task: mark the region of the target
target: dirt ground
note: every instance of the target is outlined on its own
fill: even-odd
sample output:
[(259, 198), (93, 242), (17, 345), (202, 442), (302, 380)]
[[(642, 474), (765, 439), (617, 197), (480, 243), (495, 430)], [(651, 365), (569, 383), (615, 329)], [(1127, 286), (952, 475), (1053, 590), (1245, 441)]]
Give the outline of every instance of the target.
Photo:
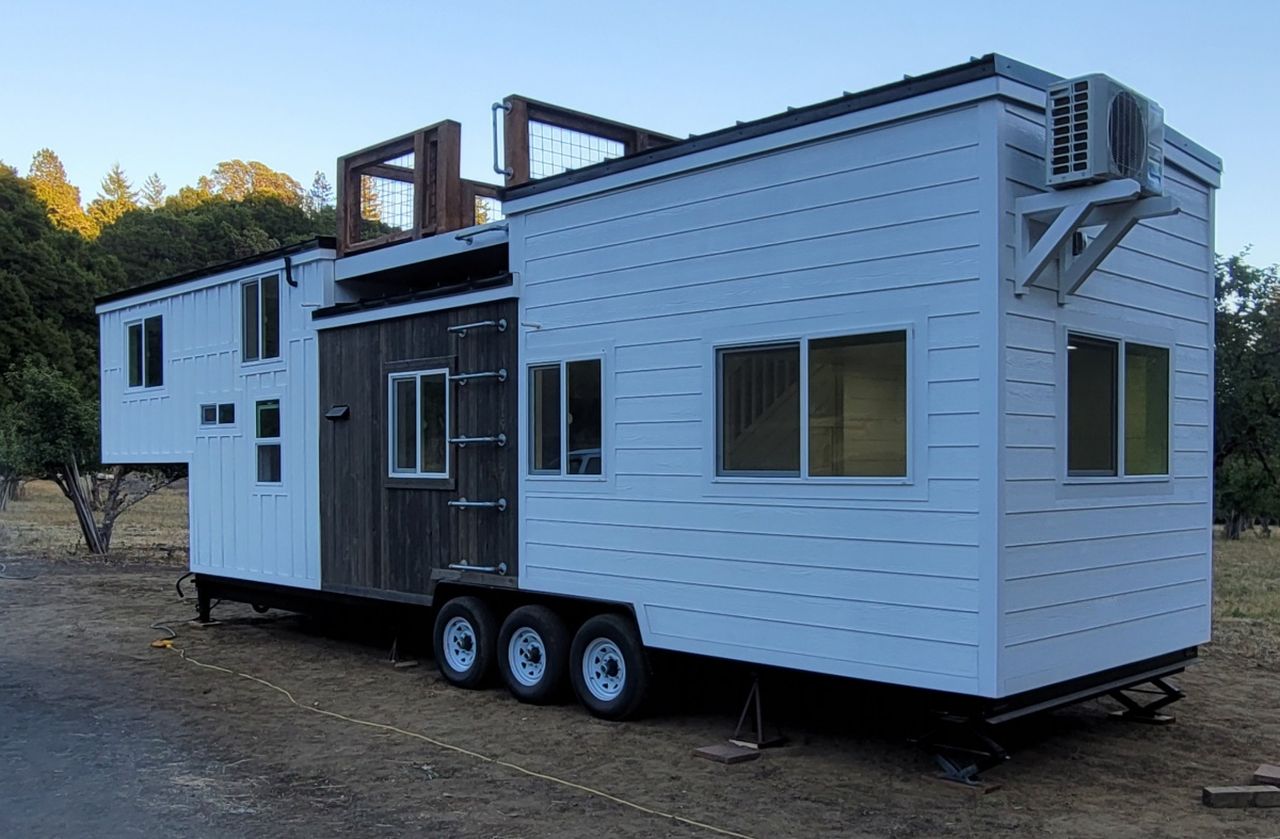
[[(1005, 786), (986, 797), (958, 792), (932, 781), (930, 758), (904, 740), (914, 724), (889, 698), (838, 680), (771, 674), (765, 695), (791, 742), (753, 762), (726, 767), (691, 757), (692, 748), (722, 741), (733, 728), (748, 676), (744, 669), (683, 660), (663, 662), (669, 688), (649, 719), (625, 724), (598, 722), (573, 704), (539, 709), (520, 705), (499, 689), (468, 693), (447, 686), (426, 657), (417, 667), (396, 668), (387, 660), (391, 630), (372, 621), (318, 620), (224, 603), (214, 611), (221, 624), (202, 630), (183, 623), (193, 607), (178, 600), (172, 584), (184, 569), (181, 492), (151, 500), (117, 542), (118, 554), (95, 562), (70, 557), (75, 539), (47, 487), (37, 486), (0, 517), (0, 558), (10, 579), (0, 579), (0, 835), (30, 836), (115, 835), (441, 836), (482, 837), (717, 836), (713, 832), (479, 758), (483, 755), (744, 836), (860, 836), (1280, 837), (1280, 809), (1239, 811), (1207, 809), (1198, 800), (1202, 785), (1244, 783), (1258, 763), (1280, 760), (1280, 553), (1267, 539), (1219, 551), (1220, 596), (1215, 641), (1177, 682), (1188, 692), (1171, 727), (1150, 727), (1112, 721), (1107, 700), (1089, 703), (1011, 729), (1013, 758), (985, 776)], [(251, 675), (290, 691), (299, 704), (431, 737), (436, 743), (301, 710), (279, 691), (234, 673)], [(157, 620), (176, 629), (175, 650), (152, 649)], [(203, 668), (183, 659), (177, 651), (233, 673)]]

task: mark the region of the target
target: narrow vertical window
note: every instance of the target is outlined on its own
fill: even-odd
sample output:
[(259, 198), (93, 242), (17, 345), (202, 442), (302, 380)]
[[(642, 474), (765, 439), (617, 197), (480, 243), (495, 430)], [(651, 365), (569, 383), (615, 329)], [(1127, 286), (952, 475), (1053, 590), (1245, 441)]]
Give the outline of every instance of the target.
[(560, 364), (534, 367), (530, 369), (530, 472), (540, 474), (558, 474), (561, 469), (561, 409)]
[(1119, 344), (1115, 342), (1073, 334), (1068, 336), (1067, 379), (1067, 469), (1070, 476), (1115, 476), (1117, 471), (1118, 375)]
[(127, 326), (127, 383), (129, 387), (142, 387), (143, 381), (143, 328), (141, 323), (134, 323)]
[(269, 275), (242, 283), (242, 360), (246, 362), (280, 358), (280, 281), (278, 275)]
[(809, 343), (808, 372), (809, 474), (815, 476), (889, 477), (907, 475), (907, 333), (900, 331), (815, 340)]
[(256, 416), (257, 482), (267, 484), (278, 484), (282, 482), (281, 430), (280, 404), (279, 400), (264, 400), (256, 402)]
[(566, 365), (567, 387), (567, 406), (568, 474), (600, 475), (602, 468), (602, 420), (601, 361), (597, 359), (570, 362)]
[(1124, 470), (1127, 475), (1164, 475), (1169, 473), (1169, 350), (1164, 348), (1129, 343), (1125, 345)]
[(257, 279), (243, 284), (242, 289), (242, 360), (247, 361), (257, 361), (260, 357), (259, 286)]
[(719, 353), (719, 471), (723, 473), (774, 473), (797, 476), (800, 471), (800, 348), (797, 343), (779, 346), (724, 350)]
[(149, 388), (162, 386), (164, 369), (163, 358), (163, 338), (162, 317), (154, 316), (144, 320), (145, 347), (144, 362), (144, 377), (145, 387)]
[(389, 474), (393, 477), (447, 477), (449, 472), (449, 399), (447, 370), (419, 371), (389, 375), (388, 399), (389, 437)]

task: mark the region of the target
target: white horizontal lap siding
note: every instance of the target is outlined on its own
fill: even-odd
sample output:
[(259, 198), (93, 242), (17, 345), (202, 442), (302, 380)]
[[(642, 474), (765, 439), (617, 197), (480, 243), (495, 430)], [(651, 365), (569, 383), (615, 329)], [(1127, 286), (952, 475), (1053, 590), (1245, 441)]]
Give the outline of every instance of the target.
[[(1014, 693), (1191, 646), (1208, 640), (1211, 584), (1212, 215), (1212, 188), (1178, 167), (1172, 152), (1165, 186), (1183, 208), (1179, 215), (1139, 223), (1063, 308), (1050, 288), (1035, 288), (1015, 299), (1009, 269), (1013, 263), (1013, 199), (1043, 190), (1042, 116), (1012, 104), (1006, 108), (1002, 129), (1004, 279), (1001, 294), (1005, 343), (1002, 354), (1004, 484), (1002, 489), (1000, 627), (1002, 649), (999, 667), (1001, 693)], [(1172, 371), (1170, 481), (1085, 487), (1063, 482), (1065, 328), (1170, 344)]]
[[(511, 219), (512, 251), (522, 283), (525, 362), (605, 354), (605, 481), (522, 481), (521, 587), (633, 604), (648, 644), (654, 646), (970, 693), (978, 690), (982, 529), (980, 525), (982, 324), (980, 313), (981, 233), (977, 111), (965, 108), (545, 208)], [(908, 486), (712, 481), (714, 345), (771, 333), (808, 334), (898, 328), (912, 328), (912, 481)]]
[[(332, 260), (313, 260), (294, 266), (295, 288), (281, 278), (280, 360), (241, 365), (241, 282), (272, 273), (279, 263), (230, 272), (222, 282), (208, 282), (101, 315), (103, 452), (106, 462), (187, 462), (189, 469), (190, 566), (195, 571), (255, 581), (314, 588), (319, 586), (317, 350), (310, 314), (332, 280)], [(155, 314), (163, 316), (165, 371), (163, 388), (128, 392), (125, 383), (125, 323)], [(255, 407), (259, 399), (281, 400), (284, 480), (280, 486), (257, 485)], [(234, 403), (235, 424), (201, 427), (200, 405)]]

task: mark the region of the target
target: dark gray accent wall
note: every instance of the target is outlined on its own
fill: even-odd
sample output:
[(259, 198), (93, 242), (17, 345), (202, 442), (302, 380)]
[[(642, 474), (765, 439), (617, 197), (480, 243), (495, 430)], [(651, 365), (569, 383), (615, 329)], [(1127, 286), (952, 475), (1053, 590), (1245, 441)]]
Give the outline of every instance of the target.
[[(518, 466), (516, 304), (511, 300), (320, 331), (319, 336), (321, 571), (324, 590), (428, 603), (439, 579), (464, 579), (482, 584), (513, 586), (516, 577), (517, 485)], [(443, 366), (455, 373), (492, 371), (505, 367), (510, 375), (505, 382), (482, 378), (464, 385), (451, 382), (451, 436), (507, 435), (507, 445), (452, 445), (449, 480), (420, 480), (388, 477), (387, 374)], [(481, 567), (507, 563), (506, 577), (447, 571), (448, 564), (462, 562)], [(448, 331), (449, 326), (504, 318), (510, 326), (504, 333), (491, 328), (471, 329), (464, 338)], [(450, 508), (448, 501), (463, 498), (484, 501), (506, 498), (507, 510)], [(346, 419), (330, 420), (323, 416), (335, 405), (350, 406)]]

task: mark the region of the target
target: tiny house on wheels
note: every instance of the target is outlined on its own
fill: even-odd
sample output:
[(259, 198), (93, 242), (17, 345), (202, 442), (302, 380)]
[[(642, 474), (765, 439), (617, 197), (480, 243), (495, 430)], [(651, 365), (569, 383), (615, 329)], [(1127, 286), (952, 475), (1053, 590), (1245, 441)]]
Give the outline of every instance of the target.
[(1149, 682), (1176, 699), (1164, 676), (1183, 669), (1210, 634), (1214, 200), (1221, 160), (1165, 124), (1157, 103), (1103, 75), (1066, 80), (998, 55), (683, 140), (514, 95), (493, 106), (495, 186), (460, 177), (460, 124), (448, 120), (340, 158), (337, 235), (101, 298), (102, 455), (107, 463), (186, 463), (190, 471), (190, 562), (205, 617), (211, 597), (296, 608), (333, 600), (421, 605), (443, 675), (460, 686), (477, 686), (494, 670), (519, 699), (546, 702), (566, 682), (593, 713), (618, 719), (636, 712), (648, 686), (647, 650), (670, 650), (924, 689), (988, 722)]

